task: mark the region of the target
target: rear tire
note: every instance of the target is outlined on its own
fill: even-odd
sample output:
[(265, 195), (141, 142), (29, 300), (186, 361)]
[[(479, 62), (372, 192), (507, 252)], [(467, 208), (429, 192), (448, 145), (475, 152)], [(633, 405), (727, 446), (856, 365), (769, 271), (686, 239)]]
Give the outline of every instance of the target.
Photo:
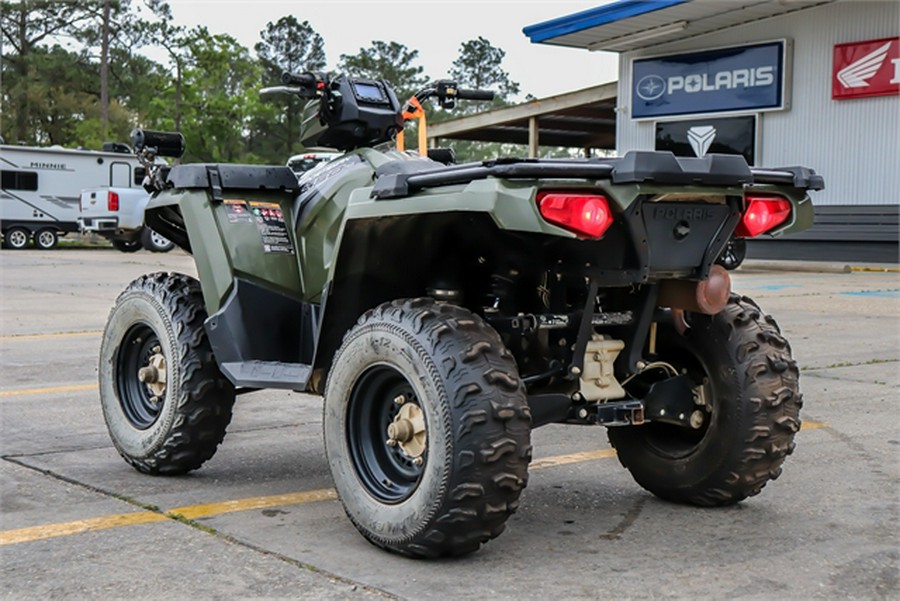
[[(327, 456), (337, 492), (351, 521), (366, 539), (380, 547), (416, 558), (468, 554), (501, 533), (509, 516), (517, 509), (519, 496), (527, 481), (527, 466), (531, 458), (530, 413), (515, 362), (495, 331), (467, 310), (427, 299), (415, 299), (384, 304), (365, 314), (346, 336), (334, 358), (325, 391), (324, 434)], [(396, 424), (407, 408), (422, 421), (418, 436), (389, 445), (388, 425)]]
[(35, 247), (41, 250), (50, 250), (56, 247), (58, 242), (58, 235), (54, 230), (47, 228), (38, 231), (34, 236), (34, 243)]
[[(235, 397), (234, 387), (220, 372), (211, 351), (204, 327), (206, 315), (198, 281), (182, 274), (156, 273), (135, 279), (118, 298), (110, 314), (101, 344), (99, 372), (100, 396), (103, 413), (113, 443), (124, 459), (138, 471), (153, 474), (182, 474), (199, 467), (214, 455), (230, 421)], [(155, 370), (149, 382), (138, 375), (149, 366)]]
[(799, 413), (802, 403), (799, 387), (799, 372), (788, 343), (781, 335), (776, 323), (749, 298), (732, 295), (726, 308), (716, 316), (692, 315), (690, 327), (683, 337), (670, 328), (660, 330), (658, 358), (685, 370), (696, 384), (707, 378), (707, 397), (711, 408), (700, 431), (659, 423), (609, 429), (609, 438), (622, 464), (642, 487), (664, 499), (702, 506), (730, 505), (759, 493), (766, 484), (781, 475), (783, 461), (794, 449), (793, 439), (801, 424)]
[(143, 247), (151, 252), (162, 253), (171, 251), (174, 247), (174, 243), (147, 227), (144, 227), (141, 232), (140, 241)]
[(135, 253), (143, 248), (142, 244), (140, 240), (134, 240), (132, 241), (120, 239), (115, 239), (111, 241), (114, 248), (125, 253)]
[(12, 250), (21, 250), (27, 247), (31, 236), (30, 232), (26, 228), (20, 227), (10, 227), (4, 234), (3, 247)]

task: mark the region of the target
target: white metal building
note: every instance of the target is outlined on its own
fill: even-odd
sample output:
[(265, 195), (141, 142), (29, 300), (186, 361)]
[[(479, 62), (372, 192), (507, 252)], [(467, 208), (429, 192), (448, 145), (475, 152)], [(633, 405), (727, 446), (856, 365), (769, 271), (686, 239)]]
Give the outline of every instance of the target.
[[(756, 256), (785, 256), (789, 253), (810, 254), (823, 258), (897, 261), (900, 183), (900, 1), (834, 0), (624, 0), (530, 26), (524, 32), (533, 42), (620, 53), (616, 137), (617, 153), (635, 149), (668, 149), (687, 154), (734, 151), (760, 166), (806, 165), (825, 176), (826, 190), (812, 196), (817, 210), (817, 224), (810, 232), (756, 247)], [(736, 142), (725, 140), (727, 131), (734, 134)], [(817, 248), (799, 241), (815, 241)]]

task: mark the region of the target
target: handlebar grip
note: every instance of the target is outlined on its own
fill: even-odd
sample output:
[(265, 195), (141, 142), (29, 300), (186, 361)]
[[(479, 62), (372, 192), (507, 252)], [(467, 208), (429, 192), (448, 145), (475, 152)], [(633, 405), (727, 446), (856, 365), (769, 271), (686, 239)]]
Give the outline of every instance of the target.
[(182, 134), (177, 132), (164, 132), (148, 130), (137, 128), (131, 132), (131, 143), (136, 152), (143, 150), (146, 146), (156, 148), (157, 155), (162, 156), (179, 158), (184, 154), (186, 145), (185, 140)]
[(315, 85), (317, 80), (315, 75), (311, 73), (294, 74), (289, 72), (283, 72), (281, 78), (282, 83), (289, 85), (297, 85), (306, 87)]
[(482, 101), (490, 101), (494, 99), (494, 92), (487, 90), (476, 90), (458, 89), (456, 96), (459, 99)]

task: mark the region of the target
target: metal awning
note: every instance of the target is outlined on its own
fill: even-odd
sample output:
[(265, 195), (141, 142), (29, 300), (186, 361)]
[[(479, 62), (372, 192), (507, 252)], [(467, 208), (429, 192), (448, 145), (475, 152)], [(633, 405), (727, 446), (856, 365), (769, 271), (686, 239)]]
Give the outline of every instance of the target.
[(617, 101), (617, 81), (600, 85), (572, 92), (535, 100), (522, 104), (428, 125), (428, 138), (435, 142), (440, 138), (445, 138), (523, 144), (529, 145), (530, 156), (537, 156), (537, 146), (548, 146), (587, 149), (615, 149), (615, 109)]
[(837, 0), (744, 0), (740, 3), (717, 0), (621, 0), (606, 5), (525, 27), (523, 31), (533, 43), (543, 43), (599, 51), (626, 52), (682, 40), (831, 3)]

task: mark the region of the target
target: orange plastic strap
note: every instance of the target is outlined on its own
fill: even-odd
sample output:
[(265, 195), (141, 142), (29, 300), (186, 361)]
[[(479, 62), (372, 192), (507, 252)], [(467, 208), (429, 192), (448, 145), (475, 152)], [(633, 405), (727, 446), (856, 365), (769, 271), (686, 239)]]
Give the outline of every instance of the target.
[[(418, 119), (418, 151), (421, 156), (427, 156), (427, 125), (425, 112), (420, 102), (414, 96), (409, 99), (408, 104), (413, 109), (409, 111), (405, 110), (401, 113), (404, 120)], [(397, 149), (401, 151), (405, 151), (405, 139), (402, 129), (397, 135)]]

